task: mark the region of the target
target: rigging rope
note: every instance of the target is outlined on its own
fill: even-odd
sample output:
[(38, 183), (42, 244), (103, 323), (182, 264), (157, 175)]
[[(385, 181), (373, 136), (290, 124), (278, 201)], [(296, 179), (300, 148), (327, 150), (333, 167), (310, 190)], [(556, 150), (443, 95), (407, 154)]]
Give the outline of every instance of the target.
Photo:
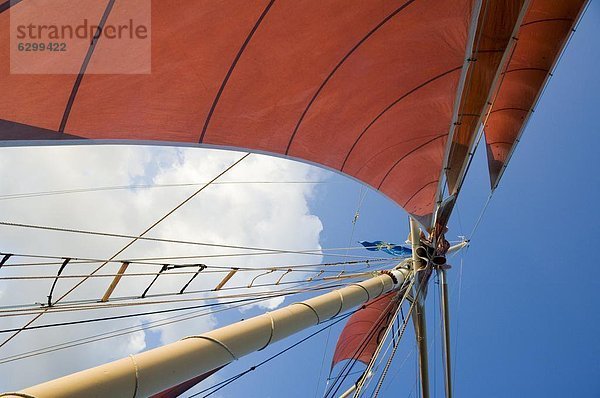
[[(360, 214), (360, 210), (362, 206), (364, 200), (368, 192), (365, 186), (361, 184), (359, 194), (359, 198), (357, 206), (352, 222), (352, 226), (349, 240), (347, 246), (348, 247), (345, 253), (347, 255), (350, 248), (353, 242), (356, 227)], [(321, 364), (319, 371), (317, 375), (317, 380), (316, 384), (314, 397), (316, 398), (318, 395), (321, 380), (321, 376), (325, 365), (325, 359), (327, 355), (327, 350), (328, 350), (331, 332), (331, 329), (329, 329), (326, 336), (325, 345), (323, 352)], [(328, 380), (331, 375), (331, 369), (328, 376)], [(346, 271), (346, 267), (344, 265), (343, 271)], [(328, 383), (327, 379), (326, 386)]]
[[(290, 346), (280, 351), (276, 354), (270, 357), (256, 365), (251, 367), (247, 370), (239, 373), (214, 385), (196, 393), (190, 396), (190, 398), (198, 396), (213, 389), (213, 391), (201, 397), (204, 398), (209, 396), (233, 382), (248, 373), (265, 364), (286, 352), (313, 337), (328, 328), (351, 316), (355, 313), (366, 307), (364, 305), (346, 314), (339, 315), (322, 323), (330, 322), (330, 324), (320, 329)], [(382, 299), (384, 297), (378, 297), (374, 302)]]
[[(379, 327), (385, 320), (384, 315), (387, 311), (395, 302), (391, 301), (375, 322), (375, 325), (365, 337), (355, 351), (352, 357), (353, 359), (346, 362), (337, 377), (343, 376), (341, 379), (335, 379), (333, 384), (326, 390), (324, 397), (325, 398), (329, 397), (330, 393), (333, 398), (338, 391), (356, 363), (357, 363), (360, 356), (368, 346), (369, 341), (374, 337), (376, 332), (379, 332)], [(411, 286), (413, 284), (416, 276), (412, 273), (403, 283)], [(381, 297), (373, 301), (376, 302), (384, 297)], [(366, 376), (368, 369), (364, 373)], [(398, 308), (402, 308), (400, 304)], [(391, 320), (393, 323), (393, 316)], [(408, 292), (408, 287), (406, 291)], [(337, 384), (337, 387), (334, 389)]]
[(482, 219), (485, 213), (486, 212), (490, 202), (495, 191), (491, 191), (487, 198), (487, 199), (480, 213), (472, 230), (469, 236), (469, 241), (471, 241), (476, 231), (479, 226)]
[[(469, 146), (474, 148), (468, 152), (469, 159), (462, 175), (460, 173), (462, 170), (462, 164), (456, 183), (456, 196), (457, 198), (462, 188), (463, 183), (469, 170), (473, 156), (479, 144), (480, 139), (483, 134), (483, 124), (478, 128), (479, 138), (474, 137), (474, 141), (469, 143)], [(468, 56), (470, 62), (476, 62), (480, 48), (481, 41), (484, 34), (483, 30), (477, 29), (471, 48), (470, 54)], [(471, 83), (471, 80), (467, 81), (467, 76), (465, 75), (464, 85), (466, 85), (465, 92), (460, 95), (460, 98), (469, 98), (471, 91), (476, 85)], [(452, 148), (454, 134), (461, 123), (464, 116), (458, 111), (456, 122), (450, 136), (450, 148)], [(478, 13), (483, 20), (489, 12), (488, 4), (490, 3), (486, 1), (483, 10), (479, 9)], [(451, 150), (450, 150), (444, 166), (448, 167), (453, 154)], [(442, 192), (438, 199), (440, 204), (448, 184), (443, 184)], [(446, 175), (446, 170), (444, 167), (442, 174)], [(477, 21), (473, 21), (475, 26), (477, 26)], [(481, 121), (481, 115), (479, 115), (478, 121)], [(474, 79), (471, 75), (468, 79)], [(459, 99), (458, 101), (459, 107), (461, 102)], [(476, 142), (474, 146), (472, 144)]]
[[(378, 380), (374, 390), (372, 398), (376, 398), (378, 396), (384, 381), (387, 374), (398, 349), (400, 342), (408, 324), (408, 321), (412, 312), (414, 306), (417, 301), (418, 297), (421, 292), (422, 284), (418, 290), (413, 301), (410, 306), (408, 311), (409, 315), (402, 323), (402, 328), (398, 332), (395, 343), (388, 359), (383, 370), (381, 375)], [(357, 388), (357, 394), (359, 391)], [(398, 313), (395, 314), (398, 316)]]
[[(358, 359), (360, 356), (368, 346), (368, 342), (375, 336), (375, 333), (379, 331), (379, 327), (384, 319), (383, 315), (394, 302), (390, 302), (390, 303), (378, 318), (375, 323), (376, 326), (368, 333), (356, 349), (351, 359), (346, 362), (336, 378), (326, 391), (323, 398), (334, 397), (346, 379), (350, 374), (355, 364), (359, 362)], [(364, 371), (363, 374), (367, 374)]]
[[(120, 275), (125, 278), (126, 277), (159, 276), (158, 275), (170, 276), (185, 275), (192, 275), (198, 273), (194, 271), (175, 271), (173, 272), (164, 273), (156, 272), (136, 272), (124, 274), (96, 274), (92, 275), (82, 274), (56, 275), (27, 275), (5, 276), (0, 276), (0, 280), (43, 280), (52, 279), (56, 280), (69, 279), (75, 279), (87, 277), (92, 278), (106, 278)], [(238, 270), (241, 272), (254, 272), (263, 270), (269, 272), (285, 270), (283, 269), (278, 269), (269, 268), (267, 269), (248, 269)], [(317, 271), (312, 269), (293, 269), (289, 272), (299, 272), (308, 273)], [(220, 270), (206, 271), (202, 274), (213, 273), (227, 273), (227, 270), (220, 269)], [(334, 273), (339, 274), (339, 271), (335, 270), (317, 270), (322, 273)], [(184, 265), (180, 265), (179, 267), (195, 266), (199, 266), (199, 264)], [(262, 274), (258, 276), (263, 276), (266, 274)]]
[[(38, 312), (56, 313), (78, 311), (85, 311), (99, 309), (121, 308), (139, 306), (167, 304), (215, 300), (244, 297), (255, 297), (264, 293), (277, 292), (289, 290), (290, 287), (282, 289), (268, 291), (264, 290), (246, 293), (241, 293), (226, 295), (220, 295), (212, 297), (201, 297), (173, 299), (149, 301), (141, 297), (137, 297), (133, 300), (122, 303), (106, 302), (96, 300), (92, 303), (89, 302), (77, 303), (70, 305), (66, 303), (49, 308), (45, 307), (28, 307), (16, 309), (8, 309), (1, 311), (3, 318), (12, 316), (33, 315), (40, 313)], [(310, 285), (305, 288), (309, 291), (314, 288), (325, 284), (319, 284), (310, 286), (311, 281), (290, 281), (290, 284), (301, 285)], [(339, 286), (339, 279), (320, 279), (314, 281), (334, 282)], [(360, 279), (360, 275), (352, 278), (348, 278), (348, 280)], [(203, 290), (199, 293), (213, 292), (213, 290)], [(179, 294), (169, 294), (169, 296), (179, 296)]]
[(138, 325), (119, 329), (69, 341), (29, 351), (24, 352), (6, 357), (0, 358), (0, 364), (11, 362), (61, 350), (95, 342), (154, 328), (204, 316), (210, 315), (232, 309), (255, 304), (262, 301), (270, 300), (272, 298), (259, 298), (233, 306), (226, 303), (218, 303), (226, 308), (210, 311), (203, 310), (193, 311), (183, 314), (176, 315)]
[[(120, 263), (125, 262), (132, 264), (155, 266), (162, 266), (166, 265), (175, 268), (185, 266), (193, 267), (199, 265), (198, 263), (185, 264), (177, 263), (152, 262), (149, 260), (161, 260), (184, 259), (196, 258), (198, 256), (159, 257), (136, 259), (116, 259), (108, 261), (108, 259), (97, 259), (68, 256), (51, 256), (39, 255), (17, 254), (10, 254), (11, 257), (35, 258), (56, 259), (62, 260), (58, 262), (45, 262), (23, 263), (7, 264), (3, 266), (9, 268), (14, 268), (30, 266), (52, 266), (61, 265), (66, 259), (70, 260), (69, 266), (78, 264), (85, 265), (104, 262), (111, 263)], [(211, 268), (229, 271), (235, 268), (241, 271), (265, 271), (273, 269), (279, 270), (296, 269), (303, 267), (341, 266), (375, 262), (390, 262), (403, 257), (374, 258), (370, 257), (359, 260), (343, 261), (321, 263), (297, 264), (292, 264), (264, 267), (249, 267), (210, 265), (204, 264), (207, 268)], [(0, 256), (6, 254), (0, 252)], [(309, 272), (315, 271), (313, 270), (306, 270)], [(334, 271), (325, 271), (328, 272), (336, 272)]]
[[(0, 200), (18, 199), (45, 196), (50, 196), (77, 193), (97, 192), (101, 191), (124, 190), (146, 189), (176, 187), (189, 187), (203, 185), (207, 182), (198, 182), (196, 183), (184, 183), (162, 184), (140, 184), (112, 186), (94, 187), (74, 189), (55, 190), (7, 194), (0, 195)], [(214, 182), (213, 185), (248, 184), (330, 184), (335, 183), (330, 181), (224, 181), (222, 182)], [(335, 182), (339, 184), (343, 182)]]
[[(163, 304), (168, 304), (184, 302), (216, 300), (220, 299), (242, 297), (252, 297), (269, 291), (257, 291), (259, 292), (242, 293), (227, 295), (219, 295), (212, 297), (206, 297), (149, 301), (145, 299), (156, 296), (149, 296), (143, 297), (139, 296), (132, 299), (100, 301), (96, 300), (93, 303), (87, 302), (63, 303), (62, 305), (53, 305), (51, 308), (34, 306), (0, 310), (0, 314), (8, 314), (0, 316), (2, 318), (13, 316), (34, 315), (41, 312), (54, 313), (77, 311), (84, 311), (98, 309), (117, 308)], [(313, 282), (317, 282), (338, 281), (342, 279), (352, 280), (369, 275), (370, 274), (358, 274), (329, 278), (314, 279), (311, 281), (306, 280), (285, 282), (277, 284), (266, 284), (256, 285), (252, 288), (245, 286), (229, 288), (234, 290), (260, 288), (288, 284), (307, 285)], [(214, 292), (214, 289), (201, 290), (189, 292), (189, 294), (205, 293)], [(164, 294), (161, 296), (179, 296), (187, 293), (174, 293)], [(126, 300), (139, 300), (132, 302), (118, 303), (113, 301), (124, 301)], [(284, 291), (287, 289), (271, 290), (274, 291)]]
[[(197, 190), (155, 222), (149, 227), (114, 254), (109, 260), (113, 260), (122, 253), (134, 244), (147, 233), (172, 214), (191, 200), (209, 186), (248, 157), (251, 153), (247, 153), (238, 160), (221, 172), (209, 182)], [(16, 330), (12, 335), (0, 343), (0, 348), (5, 345), (43, 315), (41, 312), (25, 324), (20, 330)], [(56, 300), (55, 303), (59, 302), (84, 283), (89, 278), (85, 278), (76, 284)], [(92, 271), (90, 275), (94, 274), (103, 268), (108, 262), (105, 262)]]
[[(400, 314), (402, 305), (409, 295), (411, 289), (418, 277), (418, 274), (414, 274), (410, 281), (395, 313), (390, 323), (387, 327), (379, 345), (378, 346), (365, 372), (367, 373), (372, 370), (375, 363), (387, 338), (395, 320), (398, 316)], [(390, 364), (408, 324), (408, 321), (413, 310), (414, 306), (417, 302), (425, 284), (421, 283), (409, 308), (408, 312), (409, 316), (404, 321), (400, 330), (398, 331), (396, 341), (389, 360), (384, 369), (376, 388), (376, 394), (381, 387), (381, 385), (389, 368)], [(363, 378), (358, 384), (353, 397), (359, 397), (365, 381)]]
[(286, 352), (292, 349), (338, 323), (349, 317), (362, 308), (362, 307), (347, 314), (337, 316), (327, 321), (329, 324), (321, 328), (286, 348), (280, 351), (246, 370), (212, 386), (198, 392), (190, 396), (189, 398), (196, 397), (206, 392), (209, 392), (201, 398), (205, 398), (215, 393), (245, 375), (265, 364), (280, 356)]
[[(364, 270), (360, 268), (357, 273), (332, 276), (327, 276), (320, 278), (316, 278), (321, 275), (323, 270), (314, 270), (311, 272), (317, 272), (317, 277), (310, 277), (306, 279), (299, 280), (283, 281), (279, 280), (274, 283), (267, 283), (255, 284), (250, 288), (246, 285), (223, 287), (219, 291), (232, 290), (251, 289), (282, 285), (287, 285), (297, 283), (304, 283), (333, 280), (350, 279), (366, 275), (386, 267), (391, 263), (389, 262), (384, 262), (375, 267), (371, 268), (369, 272), (359, 272)], [(215, 289), (201, 289), (197, 290), (189, 290), (182, 293), (181, 291), (173, 292), (148, 294), (145, 296), (141, 295), (112, 297), (104, 303), (111, 303), (130, 300), (139, 300), (153, 298), (194, 294), (201, 293), (214, 293)], [(41, 303), (36, 303), (32, 304), (18, 304), (6, 306), (0, 306), (0, 313), (31, 310), (40, 308)], [(54, 311), (58, 309), (78, 305), (89, 304), (108, 305), (106, 304), (98, 303), (98, 298), (81, 300), (65, 301), (60, 304), (55, 305), (49, 310)], [(287, 269), (283, 276), (292, 271)]]
[[(150, 227), (139, 236), (113, 233), (66, 228), (39, 225), (0, 221), (0, 226), (6, 226), (60, 232), (73, 233), (87, 235), (109, 237), (147, 241), (212, 247), (258, 251), (262, 253), (242, 253), (237, 255), (254, 255), (277, 254), (302, 254), (322, 256), (353, 257), (365, 258), (363, 256), (344, 255), (339, 253), (325, 253), (330, 251), (349, 250), (360, 250), (366, 247), (335, 248), (302, 250), (292, 250), (274, 249), (232, 245), (218, 244), (212, 243), (150, 237), (143, 236), (157, 225)], [(170, 212), (163, 218), (156, 223), (160, 223), (165, 218), (180, 207), (183, 204), (180, 204), (177, 208)], [(192, 195), (182, 203), (185, 203), (195, 195)]]
[(454, 351), (452, 381), (452, 386), (455, 387), (455, 383), (457, 371), (456, 372), (457, 366), (457, 358), (458, 350), (457, 352), (459, 337), (458, 339), (459, 333), (459, 317), (461, 305), (462, 282), (463, 270), (463, 263), (464, 255), (461, 255), (461, 259), (459, 273), (458, 294), (456, 316), (455, 315), (456, 320), (455, 333)]
[[(226, 303), (216, 303), (215, 306), (224, 306), (225, 308), (211, 311), (197, 310), (149, 322), (145, 324), (131, 327), (114, 330), (91, 336), (65, 342), (51, 346), (22, 353), (13, 355), (8, 357), (0, 358), (0, 364), (43, 354), (107, 339), (143, 330), (151, 329), (157, 327), (183, 321), (232, 309), (255, 304), (264, 301), (269, 300), (273, 297), (260, 297), (235, 305), (230, 305)], [(297, 292), (292, 291), (289, 295), (294, 295), (304, 293), (303, 291)], [(282, 290), (289, 291), (292, 287)], [(319, 286), (326, 286), (326, 284), (320, 284)]]
[[(143, 316), (187, 310), (208, 307), (220, 304), (221, 303), (212, 303), (210, 304), (203, 304), (195, 306), (172, 308), (136, 313), (132, 313), (114, 316), (85, 319), (38, 325), (29, 325), (17, 328), (1, 329), (0, 333), (20, 332), (28, 330), (46, 329), (47, 328), (62, 326), (88, 323), (111, 320), (123, 319), (133, 317)], [(271, 295), (259, 296), (260, 297), (276, 298), (291, 294), (300, 293), (305, 293), (311, 291), (320, 291), (342, 286), (341, 284), (331, 286), (321, 287), (313, 289), (303, 289), (295, 292), (279, 293)], [(251, 300), (251, 298), (239, 299), (242, 300)], [(229, 303), (235, 303), (239, 301), (226, 302)], [(218, 299), (209, 299), (213, 301)]]
[(394, 379), (395, 379), (402, 369), (404, 365), (408, 360), (410, 357), (414, 352), (414, 348), (410, 350), (404, 359), (399, 365), (398, 368), (394, 374), (390, 380), (389, 378), (389, 382), (385, 388), (382, 392), (385, 392), (389, 387)]
[[(439, 327), (441, 330), (442, 324), (442, 315), (440, 312), (440, 321), (438, 326), (437, 321), (437, 316), (438, 298), (441, 302), (441, 297), (439, 297), (438, 294), (441, 296), (441, 290), (439, 287), (439, 276), (437, 272), (432, 276), (435, 278), (433, 283), (438, 285), (437, 294), (432, 294), (433, 306), (433, 338), (434, 342), (433, 347), (433, 358), (437, 358), (437, 345), (436, 343), (437, 339), (436, 335)], [(433, 361), (433, 397), (437, 396), (437, 361)], [(442, 353), (442, 358), (446, 354)], [(443, 339), (443, 336), (440, 337)], [(440, 310), (441, 312), (441, 305)]]

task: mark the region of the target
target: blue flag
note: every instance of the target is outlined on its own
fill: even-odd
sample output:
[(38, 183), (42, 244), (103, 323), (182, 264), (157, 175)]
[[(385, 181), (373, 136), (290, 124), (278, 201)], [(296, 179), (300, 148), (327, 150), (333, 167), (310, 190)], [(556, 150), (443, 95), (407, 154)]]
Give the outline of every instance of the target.
[(367, 250), (372, 251), (382, 251), (393, 256), (407, 256), (412, 255), (412, 250), (406, 247), (381, 241), (376, 241), (372, 242), (366, 241), (359, 241)]

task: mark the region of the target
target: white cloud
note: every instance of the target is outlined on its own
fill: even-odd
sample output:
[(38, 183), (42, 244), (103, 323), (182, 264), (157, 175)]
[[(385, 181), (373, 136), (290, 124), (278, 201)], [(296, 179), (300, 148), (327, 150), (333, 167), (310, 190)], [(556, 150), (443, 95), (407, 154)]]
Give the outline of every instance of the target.
[[(112, 146), (83, 147), (2, 148), (0, 159), (0, 194), (120, 185), (206, 182), (241, 157), (241, 153), (202, 149)], [(319, 248), (320, 219), (310, 213), (308, 202), (314, 194), (314, 186), (309, 184), (222, 184), (209, 187), (147, 235), (154, 237), (295, 250)], [(107, 191), (4, 200), (0, 199), (0, 220), (137, 235), (195, 191), (199, 186)], [(6, 364), (0, 366), (0, 390), (20, 388), (143, 350), (154, 343), (147, 332), (136, 333)], [(107, 258), (126, 244), (129, 240), (23, 229), (1, 226), (0, 231), (0, 251), (78, 257)], [(162, 318), (166, 314), (24, 332), (0, 350), (1, 357), (74, 339)], [(257, 155), (252, 155), (224, 177), (221, 181), (300, 181), (322, 179), (326, 175), (315, 168), (294, 162)], [(141, 241), (124, 252), (120, 258), (137, 258), (234, 253), (242, 250)], [(0, 281), (1, 306), (45, 301), (52, 280), (29, 281)], [(233, 257), (196, 260), (210, 265), (260, 267), (298, 263), (320, 263), (320, 256), (285, 255)], [(161, 343), (169, 342), (213, 328), (220, 324), (218, 317), (208, 316), (159, 328)], [(87, 281), (65, 300), (100, 298), (111, 278), (94, 278)], [(123, 278), (113, 297), (140, 295), (153, 277)], [(157, 281), (150, 293), (178, 291), (191, 275), (163, 275)], [(58, 266), (21, 268), (5, 267), (0, 270), (0, 275), (55, 275)], [(96, 310), (86, 313), (85, 318), (169, 308), (161, 305), (128, 309)], [(203, 273), (190, 286), (189, 290), (212, 289), (224, 274)], [(82, 313), (46, 314), (36, 325), (79, 319)], [(257, 273), (243, 272), (234, 276), (227, 286), (246, 286)], [(0, 317), (0, 329), (21, 326), (28, 317)], [(68, 264), (63, 275), (87, 274), (93, 266)], [(54, 300), (76, 283), (77, 279), (59, 280), (54, 295)], [(159, 268), (132, 264), (127, 272), (156, 272)], [(260, 303), (266, 309), (282, 304), (283, 297)], [(260, 278), (257, 283), (274, 282), (282, 273), (274, 273)], [(115, 273), (120, 264), (109, 264), (101, 273)], [(198, 301), (180, 304), (185, 306), (204, 303)], [(305, 278), (302, 274), (288, 279)]]

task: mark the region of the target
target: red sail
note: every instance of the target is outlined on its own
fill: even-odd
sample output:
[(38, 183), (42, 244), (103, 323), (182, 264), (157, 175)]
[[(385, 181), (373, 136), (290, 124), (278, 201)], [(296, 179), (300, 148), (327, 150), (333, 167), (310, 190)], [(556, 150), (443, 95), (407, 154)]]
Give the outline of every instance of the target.
[(496, 187), (513, 150), (551, 72), (586, 3), (586, 0), (533, 0), (520, 27), (517, 44), (502, 77), (501, 84), (485, 126), (489, 169), (492, 188)]
[(454, 131), (450, 155), (446, 172), (449, 191), (452, 194), (457, 192), (463, 180), (469, 158), (469, 154), (482, 122), (489, 111), (490, 98), (503, 66), (510, 54), (512, 48), (511, 43), (512, 38), (523, 16), (527, 2), (523, 0), (485, 0), (483, 2), (473, 47), (472, 59), (462, 93), (457, 123)]
[[(472, 15), (478, 0), (370, 0), (287, 1), (275, 0), (211, 0), (151, 1), (151, 20), (144, 1), (83, 0), (74, 6), (72, 0), (4, 0), (0, 6), (0, 35), (9, 39), (0, 42), (0, 145), (80, 139), (203, 145), (259, 151), (313, 162), (350, 175), (387, 195), (429, 228), (444, 170), (452, 195), (460, 184), (476, 133), (487, 116), (485, 128), (492, 185), (496, 185), (513, 147), (561, 49), (587, 1), (583, 0), (532, 0), (526, 12), (522, 0), (483, 0), (479, 15)], [(102, 35), (96, 40), (75, 40), (64, 54), (18, 52), (19, 23), (45, 17), (64, 26), (76, 27), (81, 24), (118, 26), (140, 20), (151, 21), (149, 48), (143, 51)], [(125, 66), (146, 58), (151, 68), (138, 73), (119, 71)], [(22, 68), (40, 69), (37, 73), (23, 73)], [(516, 46), (511, 45), (514, 32), (519, 37)], [(62, 68), (70, 72), (48, 74)], [(468, 72), (464, 68), (466, 58), (470, 59)]]
[(349, 359), (355, 359), (366, 364), (370, 362), (386, 328), (391, 320), (391, 318), (397, 309), (399, 304), (398, 293), (393, 292), (367, 303), (364, 308), (353, 314), (349, 319), (338, 339), (332, 363), (332, 368), (341, 361)]
[[(69, 49), (69, 56), (42, 57), (48, 69), (58, 62), (72, 63), (76, 74), (10, 74), (10, 40), (0, 41), (0, 140), (41, 140), (64, 139), (123, 140), (140, 143), (156, 141), (248, 149), (310, 161), (347, 174), (381, 191), (428, 225), (434, 207), (472, 19), (473, 0), (369, 0), (287, 1), (274, 0), (172, 1), (155, 0), (151, 2), (151, 72), (147, 74), (95, 73), (145, 55), (125, 53), (102, 35), (93, 49), (81, 45)], [(26, 0), (0, 6), (0, 35), (10, 36), (10, 19), (31, 15), (60, 15), (61, 23), (75, 26), (85, 19), (95, 26), (106, 16), (105, 23), (115, 25), (137, 19), (143, 1), (84, 0), (79, 7), (70, 0)]]

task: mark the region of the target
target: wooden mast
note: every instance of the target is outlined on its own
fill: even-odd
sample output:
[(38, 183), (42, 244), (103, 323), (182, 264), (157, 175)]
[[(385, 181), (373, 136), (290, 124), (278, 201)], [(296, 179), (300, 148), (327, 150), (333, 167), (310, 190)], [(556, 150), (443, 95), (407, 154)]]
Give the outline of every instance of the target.
[(408, 268), (399, 268), (388, 271), (383, 271), (371, 278), (302, 302), (292, 304), (277, 310), (230, 325), (196, 336), (190, 336), (174, 343), (44, 383), (4, 396), (41, 398), (46, 397), (58, 398), (69, 397), (144, 397), (153, 395), (186, 381), (192, 378), (223, 366), (245, 355), (260, 350), (277, 341), (334, 317), (388, 292), (401, 289), (411, 272)]

